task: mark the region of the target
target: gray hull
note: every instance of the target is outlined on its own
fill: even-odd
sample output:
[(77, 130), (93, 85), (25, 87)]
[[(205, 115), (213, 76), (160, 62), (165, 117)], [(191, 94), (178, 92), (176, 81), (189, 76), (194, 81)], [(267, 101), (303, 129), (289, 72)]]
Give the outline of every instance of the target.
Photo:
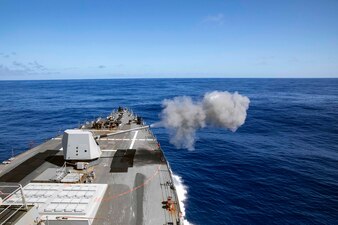
[[(126, 225), (147, 224), (151, 225), (174, 224), (183, 224), (180, 207), (169, 166), (156, 138), (148, 128), (138, 129), (127, 132), (120, 132), (126, 130), (143, 127), (143, 123), (128, 110), (121, 109), (105, 119), (83, 125), (82, 129), (92, 132), (102, 152), (100, 158), (86, 162), (87, 168), (82, 170), (74, 168), (74, 162), (65, 162), (62, 149), (62, 136), (56, 137), (32, 149), (17, 156), (8, 164), (0, 165), (0, 178), (3, 202), (0, 209), (0, 224), (20, 224), (21, 219), (30, 220), (28, 214), (38, 214), (38, 218), (25, 222), (33, 224), (113, 224)], [(9, 182), (23, 185), (23, 197), (14, 187), (13, 196), (6, 197), (10, 192), (6, 186)], [(21, 205), (28, 206), (21, 208), (16, 213), (8, 213), (7, 211)], [(58, 179), (67, 175), (67, 179)], [(49, 190), (54, 186), (54, 192)], [(75, 181), (69, 181), (69, 177)], [(93, 190), (88, 189), (94, 186)], [(27, 214), (26, 218), (22, 217)]]

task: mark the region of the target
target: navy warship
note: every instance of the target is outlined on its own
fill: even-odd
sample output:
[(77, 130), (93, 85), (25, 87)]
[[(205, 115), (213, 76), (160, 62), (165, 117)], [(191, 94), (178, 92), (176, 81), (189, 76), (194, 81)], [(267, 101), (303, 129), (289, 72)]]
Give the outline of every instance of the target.
[(146, 126), (142, 118), (136, 115), (129, 109), (120, 107), (105, 118), (99, 118), (89, 121), (77, 128), (65, 130), (63, 134), (48, 140), (44, 143), (5, 161), (0, 166), (0, 225), (33, 225), (37, 224), (42, 225), (97, 225), (101, 224), (132, 225), (176, 225), (183, 224), (184, 220), (170, 167), (156, 138), (150, 129), (150, 126)]

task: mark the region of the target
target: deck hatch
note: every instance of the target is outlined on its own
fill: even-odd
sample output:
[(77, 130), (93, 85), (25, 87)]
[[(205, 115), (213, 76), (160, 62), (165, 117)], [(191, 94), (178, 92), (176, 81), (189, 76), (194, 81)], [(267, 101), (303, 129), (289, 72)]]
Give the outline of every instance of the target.
[[(101, 202), (97, 199), (102, 199), (107, 188), (107, 184), (71, 184), (41, 183), (30, 183), (23, 188), (23, 189), (26, 200), (28, 204), (37, 204), (39, 213), (42, 217), (47, 216), (51, 220), (55, 219), (59, 216), (72, 218), (74, 217), (83, 219), (95, 217), (97, 211)], [(18, 198), (19, 193), (17, 192), (10, 198), (3, 203), (5, 204), (9, 203), (14, 204), (20, 204), (22, 200)], [(46, 190), (52, 194), (48, 197), (46, 197)]]

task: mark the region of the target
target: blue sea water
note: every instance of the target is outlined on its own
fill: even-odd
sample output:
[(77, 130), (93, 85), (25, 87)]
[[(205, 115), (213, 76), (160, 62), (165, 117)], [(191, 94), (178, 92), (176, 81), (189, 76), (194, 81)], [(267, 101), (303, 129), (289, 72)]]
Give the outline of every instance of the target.
[(183, 149), (177, 149), (169, 143), (168, 133), (162, 128), (153, 130), (159, 140), (174, 173), (182, 177), (188, 189), (188, 198), (185, 203), (188, 222), (195, 224), (338, 224), (338, 79), (130, 79), (112, 80), (25, 81), (0, 81), (0, 161), (11, 157), (11, 148), (17, 154), (54, 136), (66, 129), (75, 127), (87, 120), (91, 120), (96, 117), (108, 115), (112, 109), (121, 105), (131, 108), (149, 124), (157, 121), (163, 99), (184, 95), (192, 96), (195, 100), (201, 98), (205, 92), (216, 90), (238, 92), (249, 97), (251, 101), (246, 123), (234, 133), (223, 129), (208, 128), (197, 131), (198, 139), (193, 152)]

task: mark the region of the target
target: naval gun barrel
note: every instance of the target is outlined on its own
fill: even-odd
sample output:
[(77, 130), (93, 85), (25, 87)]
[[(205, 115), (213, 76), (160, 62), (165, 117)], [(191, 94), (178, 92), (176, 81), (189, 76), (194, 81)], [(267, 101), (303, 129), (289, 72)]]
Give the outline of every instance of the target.
[(120, 134), (126, 133), (129, 132), (138, 130), (145, 129), (150, 127), (150, 125), (146, 125), (148, 126), (143, 126), (130, 129), (116, 132), (112, 133), (105, 134), (96, 136), (95, 139), (103, 138), (106, 137), (115, 135)]

